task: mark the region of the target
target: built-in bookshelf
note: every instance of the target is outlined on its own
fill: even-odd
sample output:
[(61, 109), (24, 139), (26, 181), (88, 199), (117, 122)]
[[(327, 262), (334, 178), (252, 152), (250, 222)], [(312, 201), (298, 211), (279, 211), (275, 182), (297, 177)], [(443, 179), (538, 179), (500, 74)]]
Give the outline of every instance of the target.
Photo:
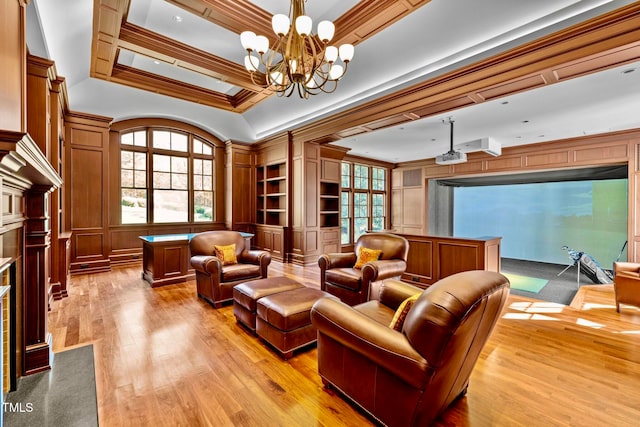
[(334, 182), (320, 181), (320, 227), (338, 227), (340, 223), (340, 183)]
[(287, 189), (287, 184), (286, 163), (279, 163), (262, 166), (258, 166), (256, 170), (256, 181), (257, 179), (256, 192), (257, 197), (256, 206), (256, 223), (259, 224), (283, 226), (287, 225), (286, 209)]

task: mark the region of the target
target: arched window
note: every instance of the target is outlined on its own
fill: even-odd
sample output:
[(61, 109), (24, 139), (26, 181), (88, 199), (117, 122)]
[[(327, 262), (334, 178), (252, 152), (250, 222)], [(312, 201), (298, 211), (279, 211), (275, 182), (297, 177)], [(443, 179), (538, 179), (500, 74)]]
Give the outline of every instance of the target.
[(122, 132), (120, 136), (120, 166), (121, 224), (209, 222), (215, 220), (214, 198), (214, 148), (212, 144), (195, 135), (187, 132), (161, 128), (147, 128)]

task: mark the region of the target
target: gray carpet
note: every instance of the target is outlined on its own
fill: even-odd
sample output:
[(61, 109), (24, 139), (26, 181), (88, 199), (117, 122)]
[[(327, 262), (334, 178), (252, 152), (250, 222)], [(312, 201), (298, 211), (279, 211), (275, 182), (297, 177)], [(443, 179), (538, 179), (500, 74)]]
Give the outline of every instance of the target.
[(501, 258), (501, 271), (535, 278), (545, 279), (549, 281), (538, 293), (529, 292), (515, 289), (510, 289), (512, 294), (528, 297), (545, 301), (554, 302), (566, 305), (570, 304), (581, 285), (593, 285), (594, 283), (582, 273), (580, 275), (580, 285), (578, 283), (578, 269), (575, 265), (559, 276), (558, 275), (571, 261), (564, 265), (505, 258)]
[(97, 426), (98, 422), (93, 349), (93, 345), (89, 345), (62, 352), (55, 353), (51, 371), (49, 371), (23, 377), (18, 380), (17, 390), (9, 393), (4, 406), (4, 426), (11, 427), (33, 427), (37, 426), (64, 427), (84, 427)]

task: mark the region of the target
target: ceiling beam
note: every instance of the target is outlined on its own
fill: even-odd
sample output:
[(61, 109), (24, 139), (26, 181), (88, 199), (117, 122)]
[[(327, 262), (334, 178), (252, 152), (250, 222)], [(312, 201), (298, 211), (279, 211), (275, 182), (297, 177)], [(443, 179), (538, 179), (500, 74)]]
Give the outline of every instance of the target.
[(238, 87), (256, 92), (261, 92), (263, 88), (253, 83), (244, 66), (201, 50), (146, 29), (131, 23), (124, 23), (121, 28), (118, 46), (127, 50), (203, 74)]

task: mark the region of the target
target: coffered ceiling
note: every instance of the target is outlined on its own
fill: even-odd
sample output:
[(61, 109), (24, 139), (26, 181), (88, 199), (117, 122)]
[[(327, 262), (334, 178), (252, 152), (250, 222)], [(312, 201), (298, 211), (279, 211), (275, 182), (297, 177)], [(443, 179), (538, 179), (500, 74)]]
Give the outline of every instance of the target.
[(136, 117), (169, 117), (197, 125), (225, 140), (253, 142), (287, 131), (299, 132), (301, 137), (351, 148), (351, 153), (393, 162), (401, 162), (432, 157), (448, 149), (448, 127), (441, 122), (450, 115), (456, 122), (456, 142), (490, 136), (509, 146), (640, 127), (640, 19), (639, 2), (595, 0), (540, 0), (535, 2), (506, 0), (367, 0), (306, 0), (307, 13), (316, 23), (323, 19), (333, 20), (336, 26), (335, 44), (354, 43), (356, 54), (336, 93), (316, 95), (310, 99), (280, 98), (252, 82), (243, 65), (244, 52), (239, 41), (239, 33), (249, 29), (273, 39), (270, 22), (272, 14), (289, 12), (289, 0), (83, 0), (31, 1), (27, 25), (29, 53), (55, 60), (59, 74), (65, 76), (72, 110), (108, 116), (118, 120)]

